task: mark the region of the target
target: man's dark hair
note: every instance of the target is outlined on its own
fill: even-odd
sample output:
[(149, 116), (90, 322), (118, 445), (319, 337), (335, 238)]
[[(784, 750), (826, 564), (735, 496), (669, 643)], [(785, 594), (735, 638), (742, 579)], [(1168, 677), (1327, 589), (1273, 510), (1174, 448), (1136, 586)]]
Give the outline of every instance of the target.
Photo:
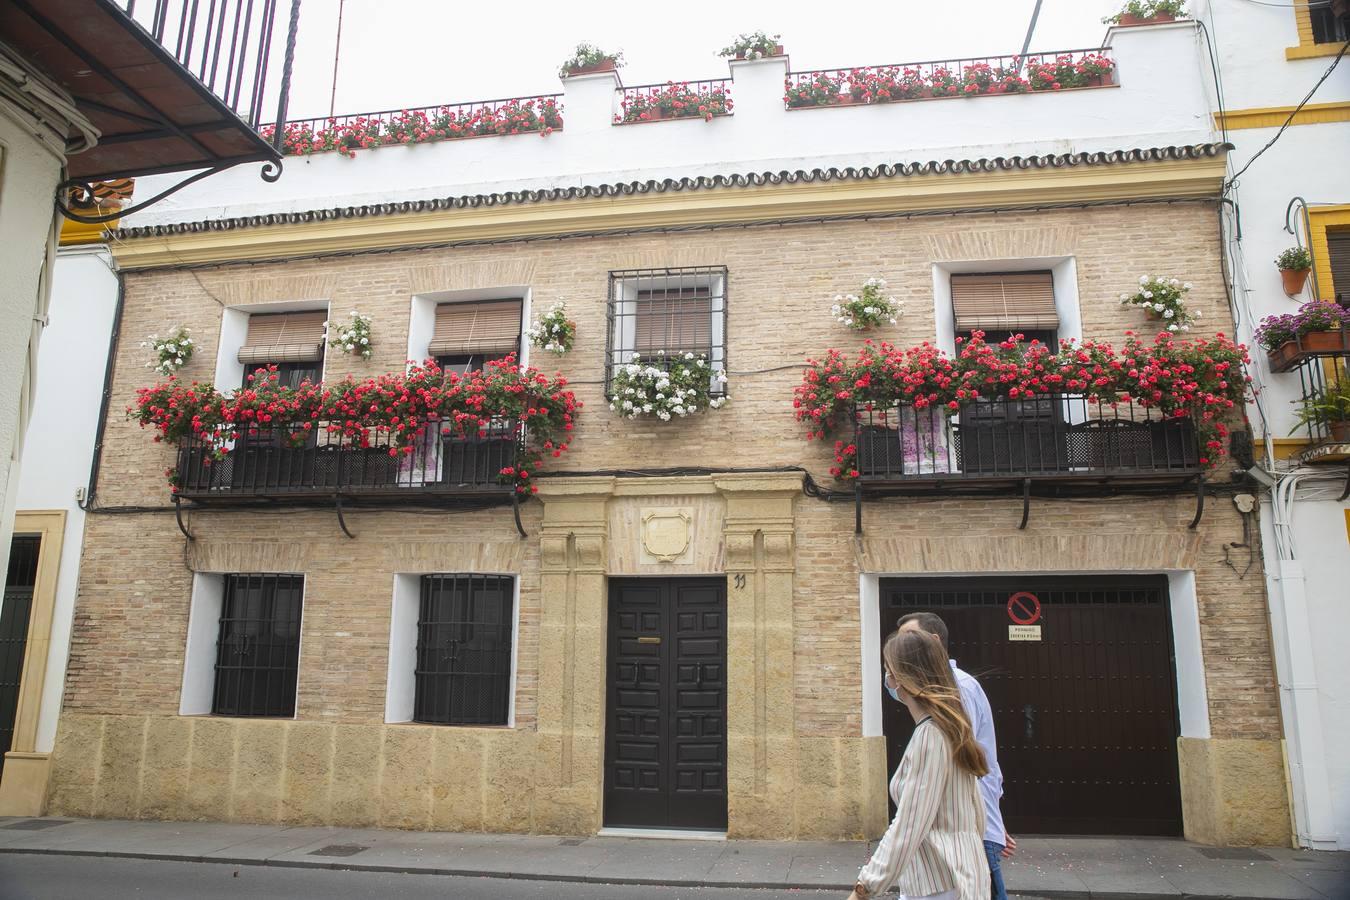
[(915, 622), (924, 631), (938, 637), (944, 649), (948, 647), (948, 629), (944, 621), (936, 613), (925, 611), (906, 614), (897, 621), (897, 628), (903, 627), (907, 622)]

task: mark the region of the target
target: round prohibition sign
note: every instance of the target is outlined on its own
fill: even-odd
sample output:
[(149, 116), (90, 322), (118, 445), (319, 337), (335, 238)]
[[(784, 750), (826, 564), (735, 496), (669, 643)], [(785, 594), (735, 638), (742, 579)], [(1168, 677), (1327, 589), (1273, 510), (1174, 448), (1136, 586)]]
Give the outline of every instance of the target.
[(1040, 619), (1042, 612), (1041, 603), (1035, 595), (1029, 592), (1023, 591), (1011, 594), (1007, 606), (1008, 617), (1016, 624), (1021, 625), (1032, 625)]

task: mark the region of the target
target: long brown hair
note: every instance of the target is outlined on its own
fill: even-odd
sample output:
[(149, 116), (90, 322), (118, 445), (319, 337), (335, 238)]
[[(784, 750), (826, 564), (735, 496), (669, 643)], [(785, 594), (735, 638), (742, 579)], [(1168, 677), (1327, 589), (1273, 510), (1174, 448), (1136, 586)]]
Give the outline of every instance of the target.
[(983, 750), (975, 740), (972, 728), (963, 708), (959, 691), (946, 655), (938, 640), (925, 632), (897, 631), (889, 636), (883, 650), (884, 660), (900, 691), (914, 698), (945, 736), (952, 748), (954, 760), (959, 768), (981, 778), (989, 771)]

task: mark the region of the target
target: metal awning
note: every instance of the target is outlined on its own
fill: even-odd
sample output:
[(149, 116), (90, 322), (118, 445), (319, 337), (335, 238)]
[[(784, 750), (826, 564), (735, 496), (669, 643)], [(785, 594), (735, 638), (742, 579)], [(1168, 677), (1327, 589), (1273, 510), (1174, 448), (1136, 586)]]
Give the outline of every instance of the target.
[[(215, 170), (246, 162), (279, 160), (280, 154), (257, 131), (264, 96), (278, 0), (218, 0), (209, 4), (189, 0), (146, 2), (102, 0), (6, 0), (0, 7), (0, 38), (72, 95), (78, 108), (103, 134), (95, 148), (68, 157), (68, 173), (72, 179), (92, 180), (203, 169)], [(286, 85), (284, 75), (277, 121), (284, 120)], [(291, 32), (298, 18), (298, 0), (292, 0)]]

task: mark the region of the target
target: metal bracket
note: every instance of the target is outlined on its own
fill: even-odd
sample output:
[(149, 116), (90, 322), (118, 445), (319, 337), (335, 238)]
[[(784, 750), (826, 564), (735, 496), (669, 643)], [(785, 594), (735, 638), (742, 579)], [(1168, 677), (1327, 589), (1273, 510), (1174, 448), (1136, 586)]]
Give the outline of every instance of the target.
[(268, 160), (261, 168), (259, 173), (262, 180), (270, 184), (278, 181), (283, 173), (283, 165), (282, 161), (272, 161)]
[(1030, 478), (1024, 478), (1022, 484), (1022, 494), (1023, 506), (1021, 522), (1018, 527), (1019, 530), (1025, 530), (1029, 519), (1031, 480)]
[(345, 521), (343, 505), (343, 499), (341, 494), (335, 494), (335, 507), (339, 524), (342, 531), (349, 539), (355, 539), (356, 536), (350, 531)]
[[(91, 197), (95, 194), (92, 182), (86, 178), (74, 178), (63, 181), (56, 187), (55, 206), (59, 213), (67, 219), (83, 224), (105, 224), (140, 211), (185, 188), (196, 182), (233, 167), (240, 163), (231, 163), (203, 170), (192, 175), (148, 199), (111, 213), (100, 215), (87, 215), (73, 211), (68, 207), (70, 190), (74, 188), (81, 188)], [(279, 164), (276, 177), (280, 177)]]
[(173, 499), (176, 521), (179, 528), (189, 542), (194, 542), (195, 538), (190, 532), (185, 525), (182, 514), (182, 501), (180, 495), (174, 494)]
[(1347, 462), (1346, 482), (1344, 490), (1338, 499), (1338, 502), (1342, 502), (1349, 498), (1350, 498), (1350, 461)]
[(521, 537), (525, 538), (529, 536), (524, 529), (522, 524), (520, 515), (519, 492), (513, 488), (512, 495), (512, 506), (515, 525)]
[(1189, 529), (1194, 530), (1198, 527), (1203, 514), (1205, 501), (1205, 483), (1203, 477), (1197, 477), (1196, 482), (1196, 510), (1193, 519), (1189, 525)]
[[(1284, 230), (1295, 237), (1296, 243), (1299, 248), (1305, 248), (1305, 238), (1307, 241), (1306, 248), (1311, 254), (1312, 250), (1311, 235), (1311, 225), (1308, 204), (1304, 198), (1296, 195), (1290, 201), (1286, 209)], [(1317, 274), (1317, 267), (1315, 263), (1311, 268), (1312, 282), (1312, 297), (1317, 298), (1321, 297)], [(1295, 219), (1295, 211), (1296, 207), (1301, 209), (1301, 216), (1299, 221)], [(1303, 227), (1303, 236), (1299, 235), (1298, 224), (1301, 219)]]
[(861, 536), (863, 534), (862, 513), (862, 495), (861, 482), (855, 479), (855, 535)]

